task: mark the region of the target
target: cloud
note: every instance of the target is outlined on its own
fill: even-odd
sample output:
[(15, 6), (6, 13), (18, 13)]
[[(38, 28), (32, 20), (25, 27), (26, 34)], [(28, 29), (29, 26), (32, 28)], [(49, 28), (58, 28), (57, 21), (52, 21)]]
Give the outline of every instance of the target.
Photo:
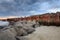
[[(59, 5), (60, 1), (57, 0), (53, 1), (55, 0), (51, 1), (47, 2), (47, 1), (40, 3), (38, 1), (37, 5), (37, 9), (35, 10), (30, 11), (31, 13), (36, 15), (37, 14), (43, 14), (49, 12), (49, 13), (54, 12), (60, 11), (60, 3)], [(58, 2), (58, 3), (57, 4), (57, 2)], [(56, 5), (55, 6), (55, 4), (56, 4)]]
[(54, 8), (56, 9), (50, 9), (46, 11), (48, 12), (59, 12), (60, 10), (60, 8)]
[(2, 17), (7, 16), (25, 16), (29, 15), (42, 14), (48, 12), (53, 12), (60, 11), (60, 0), (0, 0), (0, 16), (4, 16)]

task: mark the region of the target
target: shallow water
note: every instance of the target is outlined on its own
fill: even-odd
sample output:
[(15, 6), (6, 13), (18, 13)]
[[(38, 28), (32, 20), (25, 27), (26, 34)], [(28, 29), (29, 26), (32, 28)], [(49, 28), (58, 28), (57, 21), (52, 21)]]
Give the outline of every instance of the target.
[(0, 21), (0, 26), (4, 26), (4, 27), (9, 25), (9, 22), (7, 21)]

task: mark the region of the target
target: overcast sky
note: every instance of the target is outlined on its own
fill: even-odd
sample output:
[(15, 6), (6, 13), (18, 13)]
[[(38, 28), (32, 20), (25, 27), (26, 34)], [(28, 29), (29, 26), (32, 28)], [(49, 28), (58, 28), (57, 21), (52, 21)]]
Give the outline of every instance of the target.
[(5, 17), (10, 16), (25, 16), (32, 15), (41, 14), (49, 12), (53, 12), (60, 11), (60, 0), (0, 0), (0, 17), (2, 17), (7, 16)]

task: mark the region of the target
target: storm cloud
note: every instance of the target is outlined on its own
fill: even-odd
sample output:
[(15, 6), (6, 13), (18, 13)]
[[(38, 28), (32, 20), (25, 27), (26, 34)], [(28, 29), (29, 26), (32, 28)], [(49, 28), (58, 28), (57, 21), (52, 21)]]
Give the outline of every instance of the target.
[(60, 0), (0, 0), (0, 16), (25, 16), (29, 15), (42, 14), (48, 12), (55, 12), (60, 11)]

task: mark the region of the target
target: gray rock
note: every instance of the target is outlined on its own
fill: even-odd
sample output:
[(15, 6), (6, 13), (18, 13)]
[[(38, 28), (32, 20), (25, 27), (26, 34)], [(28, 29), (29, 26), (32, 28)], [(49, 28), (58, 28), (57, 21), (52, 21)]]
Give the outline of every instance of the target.
[(16, 40), (13, 35), (9, 32), (5, 32), (7, 31), (3, 32), (0, 32), (0, 40)]
[(31, 27), (26, 27), (28, 26), (24, 27), (24, 28), (28, 34), (33, 33), (31, 32), (35, 31), (35, 29)]
[(16, 32), (17, 32), (17, 35), (20, 36), (27, 35), (27, 32), (20, 26), (16, 26), (18, 27), (14, 27)]
[(14, 37), (18, 40), (29, 40), (24, 36), (20, 37), (18, 36)]
[(16, 26), (18, 27), (14, 27), (16, 32), (17, 32), (17, 35), (22, 36), (28, 35), (29, 34), (33, 32), (34, 30), (35, 32), (35, 29), (31, 27), (27, 26)]

